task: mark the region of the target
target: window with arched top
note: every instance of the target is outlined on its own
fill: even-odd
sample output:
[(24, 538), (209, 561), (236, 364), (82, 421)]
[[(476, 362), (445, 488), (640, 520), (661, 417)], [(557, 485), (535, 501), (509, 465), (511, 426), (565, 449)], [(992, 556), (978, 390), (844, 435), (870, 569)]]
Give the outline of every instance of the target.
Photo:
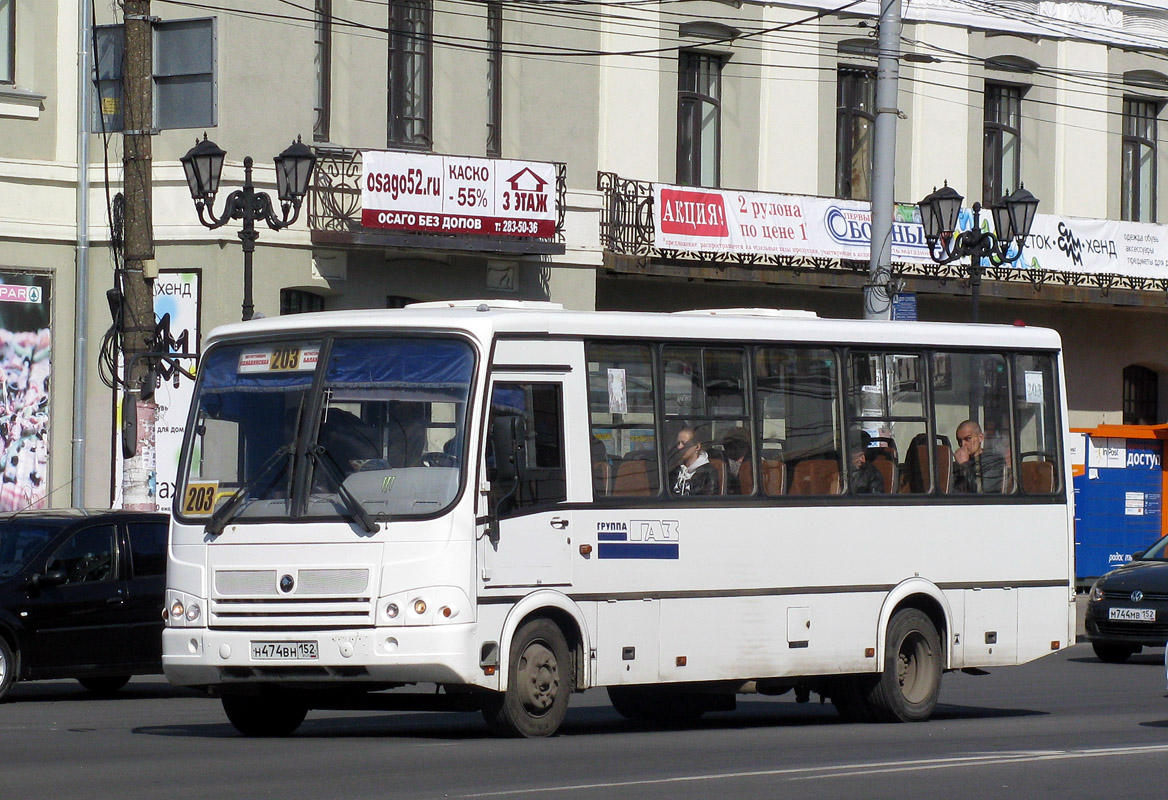
[(1159, 420), (1158, 397), (1159, 392), (1157, 371), (1138, 365), (1129, 365), (1123, 369), (1123, 424), (1156, 424)]

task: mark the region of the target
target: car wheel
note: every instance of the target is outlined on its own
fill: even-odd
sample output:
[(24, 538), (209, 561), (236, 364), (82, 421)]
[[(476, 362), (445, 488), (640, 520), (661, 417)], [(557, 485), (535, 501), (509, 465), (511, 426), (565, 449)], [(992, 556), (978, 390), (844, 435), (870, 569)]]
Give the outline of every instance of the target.
[(1124, 645), (1101, 642), (1092, 642), (1092, 647), (1097, 657), (1102, 661), (1108, 663), (1122, 663), (1128, 660), (1130, 656), (1137, 652), (1139, 648), (1128, 645)]
[(875, 720), (886, 722), (903, 722), (924, 721), (930, 717), (938, 699), (943, 666), (943, 660), (938, 633), (930, 618), (920, 610), (909, 608), (897, 612), (890, 621), (886, 640), (883, 669), (867, 698)]
[(115, 693), (129, 682), (131, 676), (127, 675), (120, 675), (116, 676), (106, 676), (79, 678), (78, 681), (84, 688), (95, 695), (104, 696), (108, 696)]
[(0, 638), (0, 701), (4, 700), (11, 688), (16, 682), (18, 667), (18, 663), (15, 651), (1, 635)]
[(559, 627), (549, 619), (535, 619), (521, 626), (511, 643), (507, 687), (505, 692), (492, 694), (484, 703), (483, 714), (492, 731), (499, 735), (533, 738), (551, 736), (556, 732), (566, 715), (570, 696), (574, 686), (571, 652)]
[(306, 717), (307, 705), (288, 695), (271, 695), (247, 696), (227, 695), (222, 698), (223, 708), (230, 722), (243, 735), (251, 737), (281, 737), (289, 735), (297, 729)]

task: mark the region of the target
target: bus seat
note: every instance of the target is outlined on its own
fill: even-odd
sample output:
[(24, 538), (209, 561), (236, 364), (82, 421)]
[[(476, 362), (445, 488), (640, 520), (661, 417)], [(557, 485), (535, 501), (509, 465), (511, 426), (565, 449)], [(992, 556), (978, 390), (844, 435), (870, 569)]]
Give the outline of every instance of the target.
[(738, 474), (739, 492), (742, 495), (749, 495), (753, 492), (754, 488), (753, 466), (749, 458), (745, 458), (740, 465)]
[(651, 462), (641, 459), (626, 461), (619, 464), (613, 484), (612, 495), (616, 497), (644, 497), (651, 496), (649, 477), (648, 473)]
[(603, 497), (610, 494), (612, 485), (612, 465), (606, 461), (599, 461), (592, 464), (594, 497)]
[(785, 479), (786, 473), (785, 464), (782, 460), (763, 458), (762, 463), (762, 493), (767, 496), (782, 496), (785, 492)]
[(790, 491), (791, 495), (824, 495), (837, 494), (839, 490), (839, 465), (834, 459), (809, 459), (800, 462), (795, 465)]
[(937, 466), (939, 494), (948, 494), (952, 486), (952, 471), (953, 459), (952, 450), (950, 446), (943, 444), (939, 444), (935, 446), (935, 455)]
[(892, 493), (896, 491), (898, 475), (898, 467), (896, 463), (888, 457), (883, 456), (879, 456), (874, 459), (871, 462), (882, 475), (884, 482), (884, 493)]
[(726, 494), (726, 466), (725, 461), (719, 458), (710, 458), (709, 462), (713, 468), (717, 478), (717, 489), (716, 494)]

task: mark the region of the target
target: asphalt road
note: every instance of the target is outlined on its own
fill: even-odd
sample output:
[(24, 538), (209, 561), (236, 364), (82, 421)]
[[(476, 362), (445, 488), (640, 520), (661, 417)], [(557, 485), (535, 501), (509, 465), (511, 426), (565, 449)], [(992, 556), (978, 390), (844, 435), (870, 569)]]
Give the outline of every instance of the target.
[(767, 699), (742, 696), (738, 711), (712, 714), (686, 730), (635, 727), (614, 713), (601, 690), (576, 696), (561, 734), (545, 741), (492, 739), (478, 714), (313, 712), (295, 735), (279, 741), (240, 738), (226, 721), (218, 702), (170, 687), (159, 678), (137, 678), (114, 699), (95, 699), (71, 681), (20, 684), (0, 710), (0, 798), (77, 798), (312, 798), (318, 800), (369, 798), (638, 798), (982, 798), (1083, 797), (1162, 798), (1168, 794), (1168, 709), (1162, 651), (1149, 651), (1120, 666), (1100, 663), (1085, 644), (1030, 664), (996, 670), (989, 676), (946, 675), (936, 716), (929, 723), (902, 725), (845, 724), (829, 705), (795, 703), (791, 696)]

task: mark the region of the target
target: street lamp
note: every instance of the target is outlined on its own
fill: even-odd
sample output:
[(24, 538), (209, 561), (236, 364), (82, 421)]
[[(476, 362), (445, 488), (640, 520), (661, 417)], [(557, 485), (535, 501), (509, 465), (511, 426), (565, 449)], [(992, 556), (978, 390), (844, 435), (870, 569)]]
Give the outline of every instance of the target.
[(253, 317), (252, 284), (252, 258), (258, 236), (254, 223), (256, 219), (261, 219), (273, 230), (277, 231), (295, 223), (310, 181), (316, 158), (312, 152), (299, 138), (273, 159), (276, 172), (277, 195), (281, 205), (281, 217), (276, 216), (271, 198), (266, 192), (256, 192), (252, 180), (253, 159), (248, 155), (244, 160), (245, 177), (243, 187), (228, 195), (222, 215), (216, 217), (212, 209), (226, 153), (205, 136), (181, 158), (189, 189), (201, 223), (209, 229), (217, 229), (232, 219), (241, 219), (244, 225), (239, 233), (244, 255), (244, 296), (241, 316), (245, 322)]
[[(979, 322), (979, 300), (981, 276), (984, 270), (983, 258), (989, 259), (991, 265), (996, 266), (1017, 261), (1034, 220), (1039, 200), (1022, 186), (1012, 194), (1007, 194), (990, 208), (996, 233), (981, 230), (980, 217), (982, 205), (975, 202), (973, 206), (973, 224), (971, 230), (955, 233), (963, 197), (946, 183), (941, 190), (936, 190), (918, 203), (929, 255), (936, 264), (947, 264), (965, 257), (970, 257), (970, 279), (972, 303), (972, 322)], [(1016, 249), (1011, 256), (1010, 251), (1012, 244)]]

